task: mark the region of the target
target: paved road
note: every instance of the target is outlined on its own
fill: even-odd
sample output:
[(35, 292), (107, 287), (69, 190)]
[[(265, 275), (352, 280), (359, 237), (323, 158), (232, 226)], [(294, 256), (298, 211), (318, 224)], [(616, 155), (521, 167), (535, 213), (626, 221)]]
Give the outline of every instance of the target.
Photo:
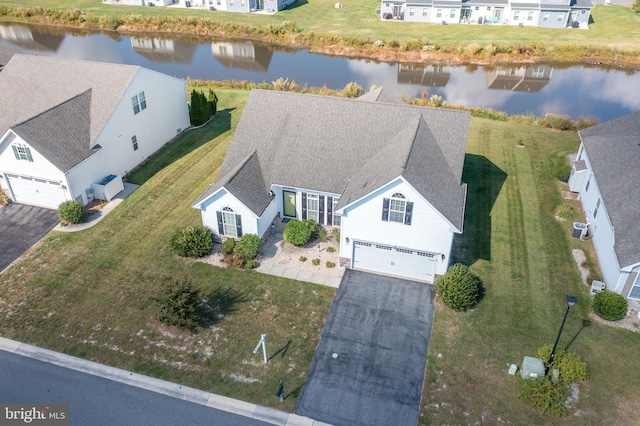
[(8, 266), (49, 232), (59, 222), (57, 211), (43, 208), (15, 203), (11, 203), (0, 209), (0, 272)]
[(418, 419), (423, 380), (434, 311), (434, 290), (431, 285), (357, 271), (347, 270), (331, 307), (313, 360), (308, 379), (296, 409), (297, 414), (335, 425), (372, 425), (415, 426)]
[(142, 425), (154, 426), (171, 425), (206, 425), (253, 426), (270, 424), (260, 421), (208, 407), (88, 374), (0, 350), (0, 403), (69, 403), (71, 425), (113, 426)]

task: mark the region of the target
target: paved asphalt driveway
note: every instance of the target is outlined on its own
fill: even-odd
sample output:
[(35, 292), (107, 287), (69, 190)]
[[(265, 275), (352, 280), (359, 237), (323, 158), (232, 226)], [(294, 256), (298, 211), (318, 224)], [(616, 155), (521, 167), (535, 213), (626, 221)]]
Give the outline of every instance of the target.
[(374, 425), (415, 426), (418, 419), (423, 380), (434, 309), (434, 290), (431, 285), (357, 271), (347, 270), (329, 312), (302, 396), (296, 408), (296, 414), (336, 425)]
[(8, 266), (55, 227), (59, 220), (56, 210), (49, 209), (15, 203), (11, 203), (0, 209), (0, 272)]

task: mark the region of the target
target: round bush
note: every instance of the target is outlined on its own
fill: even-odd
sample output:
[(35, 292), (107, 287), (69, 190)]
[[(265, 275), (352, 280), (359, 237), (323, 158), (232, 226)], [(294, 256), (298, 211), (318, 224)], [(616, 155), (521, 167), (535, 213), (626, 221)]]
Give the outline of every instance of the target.
[(595, 294), (592, 305), (593, 310), (597, 315), (606, 320), (613, 321), (619, 320), (625, 317), (627, 310), (627, 300), (621, 295), (608, 290)]
[(84, 219), (85, 212), (84, 207), (80, 202), (73, 200), (75, 201), (66, 201), (60, 204), (58, 208), (58, 215), (61, 220), (66, 223), (72, 224), (76, 224), (81, 223)]
[(236, 243), (235, 239), (231, 238), (227, 238), (221, 245), (221, 252), (228, 255), (234, 253)]
[(445, 275), (438, 278), (434, 284), (438, 295), (448, 307), (459, 311), (463, 311), (472, 307), (479, 297), (480, 291), (480, 279), (472, 273), (466, 265), (460, 264), (455, 264), (450, 267)]
[(296, 246), (300, 246), (305, 244), (311, 240), (316, 234), (318, 230), (318, 224), (313, 220), (301, 220), (293, 219), (288, 222), (284, 232), (283, 233), (283, 237), (285, 241)]
[(261, 247), (262, 241), (257, 235), (253, 234), (243, 234), (240, 239), (235, 246), (234, 250), (234, 254), (239, 257), (246, 261), (254, 259), (257, 255)]
[(180, 229), (179, 229), (172, 235), (170, 243), (172, 249), (178, 256), (197, 258), (207, 255), (211, 252), (213, 245), (213, 238), (210, 230), (206, 226), (200, 225), (191, 225)]
[(189, 281), (182, 281), (178, 280), (170, 283), (164, 288), (162, 292), (156, 299), (160, 306), (160, 311), (159, 320), (166, 325), (175, 325), (179, 327), (194, 330), (200, 324), (200, 306), (202, 299), (202, 293), (194, 284)]

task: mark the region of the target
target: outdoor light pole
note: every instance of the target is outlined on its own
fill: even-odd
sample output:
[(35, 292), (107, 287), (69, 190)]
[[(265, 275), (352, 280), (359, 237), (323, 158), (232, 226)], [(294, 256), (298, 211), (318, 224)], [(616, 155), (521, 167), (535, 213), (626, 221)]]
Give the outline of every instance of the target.
[(562, 331), (570, 309), (573, 306), (577, 303), (577, 297), (572, 295), (567, 295), (566, 298), (567, 308), (556, 339), (550, 356), (548, 362), (549, 366), (552, 363), (555, 353)]

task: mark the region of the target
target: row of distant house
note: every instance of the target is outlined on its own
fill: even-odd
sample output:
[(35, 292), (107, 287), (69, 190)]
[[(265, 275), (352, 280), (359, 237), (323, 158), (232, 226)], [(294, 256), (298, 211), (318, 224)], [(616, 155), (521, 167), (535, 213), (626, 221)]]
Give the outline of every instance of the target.
[[(217, 179), (192, 205), (201, 212), (202, 221), (219, 238), (237, 238), (249, 232), (265, 238), (275, 220), (313, 219), (324, 227), (340, 227), (340, 266), (431, 282), (448, 269), (454, 235), (463, 232), (467, 188), (462, 175), (470, 117), (469, 112), (409, 106), (398, 96), (379, 88), (356, 99), (252, 90)], [(0, 186), (15, 201), (52, 208), (69, 199), (86, 204), (96, 197), (95, 187), (110, 177), (121, 178), (189, 126), (185, 81), (137, 66), (110, 64), (15, 54), (0, 43), (0, 92), (9, 108), (0, 109)], [(582, 143), (569, 180), (570, 189), (579, 193), (607, 287), (629, 298), (640, 299), (640, 187), (637, 183), (637, 166), (640, 162), (640, 111), (581, 131)]]
[[(445, 24), (493, 24), (523, 26), (533, 26), (549, 28), (588, 28), (592, 5), (591, 0), (389, 0), (381, 0), (379, 11), (381, 19), (388, 20)], [(104, 0), (110, 3), (131, 5), (193, 7), (232, 12), (275, 12), (287, 8), (294, 0)], [(342, 3), (336, 3), (336, 7), (342, 7)]]

